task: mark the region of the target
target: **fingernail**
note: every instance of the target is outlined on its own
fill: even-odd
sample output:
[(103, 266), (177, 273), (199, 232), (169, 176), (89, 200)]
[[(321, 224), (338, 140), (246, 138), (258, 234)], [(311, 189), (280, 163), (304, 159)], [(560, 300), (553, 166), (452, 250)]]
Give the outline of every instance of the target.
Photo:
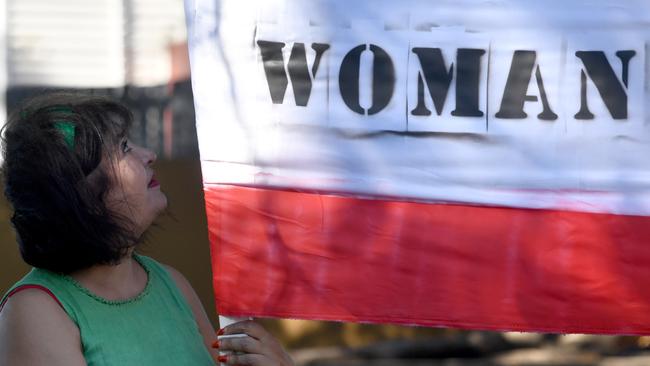
[(227, 356), (220, 355), (222, 356), (218, 356), (218, 362), (223, 363), (227, 363)]
[(217, 333), (217, 335), (223, 335), (225, 332), (224, 328), (221, 328)]
[(212, 348), (219, 348), (220, 346), (220, 344), (218, 340), (212, 343)]

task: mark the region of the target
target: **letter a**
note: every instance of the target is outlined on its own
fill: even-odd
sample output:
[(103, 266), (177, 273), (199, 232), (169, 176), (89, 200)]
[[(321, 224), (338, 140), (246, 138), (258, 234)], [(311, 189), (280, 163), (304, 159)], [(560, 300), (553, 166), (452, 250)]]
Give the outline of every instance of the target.
[(529, 117), (524, 111), (524, 105), (526, 101), (538, 101), (537, 96), (527, 94), (533, 70), (535, 70), (536, 79), (543, 108), (543, 110), (537, 117), (541, 120), (554, 121), (559, 117), (551, 109), (547, 97), (539, 65), (535, 69), (536, 55), (536, 51), (525, 51), (519, 50), (514, 52), (511, 68), (508, 77), (501, 104), (500, 110), (496, 113), (495, 117), (503, 119), (523, 119)]

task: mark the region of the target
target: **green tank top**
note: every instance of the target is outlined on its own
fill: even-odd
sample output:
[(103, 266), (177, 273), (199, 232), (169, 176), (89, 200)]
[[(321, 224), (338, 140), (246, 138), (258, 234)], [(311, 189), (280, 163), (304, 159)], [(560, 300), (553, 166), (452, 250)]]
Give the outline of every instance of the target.
[[(148, 281), (144, 291), (134, 298), (123, 301), (110, 301), (95, 295), (68, 276), (60, 275), (46, 270), (34, 268), (21, 280), (8, 291), (24, 285), (40, 285), (50, 290), (60, 303), (68, 315), (79, 328), (84, 356), (88, 366), (215, 366), (214, 361), (204, 344), (196, 322), (189, 305), (166, 269), (153, 259), (144, 256), (133, 255), (148, 274)], [(6, 294), (0, 303), (4, 302)]]

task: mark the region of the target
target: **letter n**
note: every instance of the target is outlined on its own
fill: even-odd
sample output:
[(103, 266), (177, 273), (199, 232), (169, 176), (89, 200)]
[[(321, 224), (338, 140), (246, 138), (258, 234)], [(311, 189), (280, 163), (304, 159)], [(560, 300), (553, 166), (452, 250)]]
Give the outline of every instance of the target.
[(628, 97), (626, 89), (628, 87), (629, 73), (629, 64), (631, 59), (636, 55), (636, 51), (632, 50), (618, 51), (615, 55), (622, 61), (622, 83), (617, 77), (612, 67), (603, 51), (580, 51), (576, 52), (576, 56), (582, 60), (585, 69), (581, 72), (581, 107), (579, 112), (575, 115), (575, 119), (582, 120), (594, 119), (594, 115), (589, 111), (587, 100), (587, 78), (592, 80), (612, 117), (618, 120), (628, 118)]

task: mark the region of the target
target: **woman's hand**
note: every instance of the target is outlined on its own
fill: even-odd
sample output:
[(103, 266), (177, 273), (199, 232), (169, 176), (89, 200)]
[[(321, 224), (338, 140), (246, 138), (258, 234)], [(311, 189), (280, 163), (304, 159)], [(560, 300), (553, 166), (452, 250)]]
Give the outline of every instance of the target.
[(229, 325), (220, 331), (218, 335), (227, 335), (244, 334), (248, 337), (221, 338), (212, 346), (218, 348), (220, 352), (233, 352), (224, 356), (219, 356), (219, 362), (229, 365), (254, 366), (295, 366), (292, 360), (277, 340), (260, 325), (252, 321), (244, 321)]

